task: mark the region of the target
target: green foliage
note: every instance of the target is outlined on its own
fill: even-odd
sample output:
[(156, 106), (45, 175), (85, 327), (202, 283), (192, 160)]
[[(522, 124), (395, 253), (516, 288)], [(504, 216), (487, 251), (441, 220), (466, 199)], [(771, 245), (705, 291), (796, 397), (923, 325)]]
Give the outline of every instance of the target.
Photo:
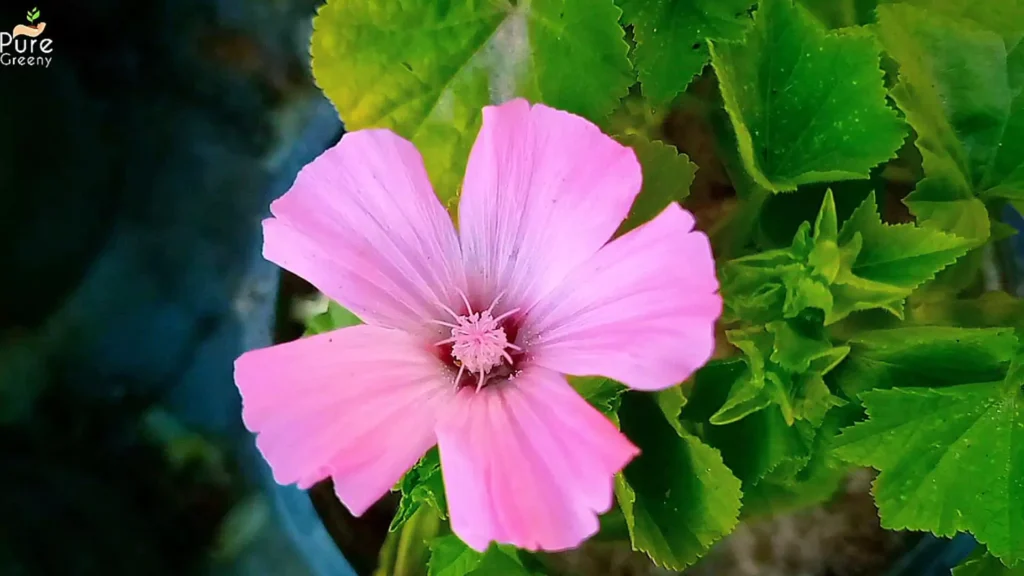
[(442, 473), (440, 466), (439, 452), (436, 447), (429, 451), (410, 471), (406, 473), (395, 488), (395, 492), (400, 492), (401, 496), (398, 508), (389, 528), (392, 532), (398, 529), (426, 504), (442, 519), (446, 518), (447, 510), (447, 504)]
[(429, 576), (530, 576), (530, 572), (524, 567), (515, 549), (507, 546), (492, 545), (486, 552), (482, 554), (468, 547), (453, 534), (435, 539), (431, 544), (431, 555), (429, 565)]
[(713, 65), (718, 76), (725, 105), (735, 129), (746, 168), (761, 187), (776, 191), (794, 190), (799, 184), (866, 178), (871, 168), (894, 157), (904, 138), (905, 130), (895, 111), (887, 106), (879, 61), (881, 52), (871, 36), (861, 29), (832, 34), (793, 0), (763, 0), (759, 4), (754, 27), (743, 43), (710, 42)]
[(911, 224), (889, 225), (882, 223), (872, 193), (855, 211), (837, 233), (837, 216), (831, 192), (825, 196), (812, 236), (808, 222), (799, 229), (790, 248), (774, 250), (736, 259), (726, 264), (721, 272), (727, 310), (732, 317), (760, 323), (777, 318), (795, 318), (809, 308), (822, 311), (826, 325), (834, 324), (856, 311), (878, 308), (902, 318), (904, 301), (919, 286), (968, 251), (972, 242), (940, 231)]
[(347, 129), (388, 128), (411, 140), (421, 152), (439, 197), (449, 203), (457, 197), (469, 149), (480, 126), (482, 106), (520, 96), (597, 120), (609, 113), (626, 93), (632, 80), (623, 31), (618, 23), (620, 11), (611, 0), (480, 0), (380, 2), (376, 0), (331, 0), (321, 8), (314, 22), (312, 45), (313, 72), (317, 83), (337, 109)]
[(633, 548), (646, 553), (658, 565), (669, 569), (680, 570), (696, 561), (714, 543), (735, 528), (740, 507), (740, 482), (723, 463), (720, 454), (694, 436), (677, 429), (666, 420), (664, 410), (657, 402), (645, 395), (626, 395), (619, 413), (623, 432), (641, 449), (641, 453), (616, 479), (615, 492), (628, 526)]
[(860, 395), (870, 419), (843, 431), (837, 442), (838, 455), (851, 462), (875, 467), (881, 471), (873, 490), (883, 526), (894, 529), (927, 530), (941, 536), (950, 536), (961, 530), (971, 532), (990, 552), (1011, 566), (1024, 558), (1024, 473), (1024, 367), (1017, 361), (1002, 380), (936, 388), (909, 388), (867, 391)]
[(879, 36), (890, 56), (899, 64), (899, 82), (891, 94), (918, 135), (916, 144), (923, 157), (925, 177), (905, 202), (919, 218), (938, 227), (979, 242), (987, 239), (991, 231), (986, 209), (980, 198), (1024, 198), (1024, 50), (1019, 42), (1006, 42), (999, 34), (977, 25), (979, 19), (1001, 28), (1012, 25), (1024, 31), (1024, 19), (1005, 20), (995, 10), (1020, 11), (1019, 4), (994, 0), (979, 2), (939, 2), (948, 14), (969, 15), (971, 19), (951, 18), (936, 11), (908, 5), (886, 5), (879, 8)]
[(41, 17), (38, 8), (33, 8), (32, 10), (28, 11), (27, 15), (27, 19), (30, 24), (32, 24)]
[(643, 187), (632, 207), (629, 215), (621, 227), (620, 232), (628, 231), (650, 220), (657, 215), (672, 202), (680, 202), (687, 197), (697, 168), (685, 154), (679, 154), (675, 147), (659, 141), (651, 141), (637, 135), (628, 135), (617, 138), (620, 142), (633, 148), (642, 169)]
[(645, 97), (655, 104), (666, 103), (684, 90), (694, 77), (700, 73), (710, 59), (708, 40), (742, 40), (751, 24), (750, 10), (753, 0), (666, 0), (653, 2), (645, 0), (618, 0), (626, 22), (632, 25), (636, 47), (633, 55)]
[(809, 334), (806, 327), (796, 322), (776, 321), (763, 328), (752, 328), (741, 331), (732, 331), (727, 334), (729, 341), (743, 352), (748, 368), (745, 374), (734, 383), (723, 406), (708, 419), (711, 424), (728, 424), (773, 404), (778, 406), (786, 424), (792, 426), (795, 420), (806, 420), (814, 426), (820, 425), (825, 413), (833, 406), (843, 405), (843, 401), (830, 392), (822, 377), (840, 363), (850, 349), (846, 347), (833, 347), (829, 341), (819, 335)]

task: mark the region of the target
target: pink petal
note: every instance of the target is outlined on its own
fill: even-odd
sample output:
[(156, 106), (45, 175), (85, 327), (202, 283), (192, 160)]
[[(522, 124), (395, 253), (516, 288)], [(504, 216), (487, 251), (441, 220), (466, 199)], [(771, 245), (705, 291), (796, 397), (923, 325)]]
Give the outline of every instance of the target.
[(462, 388), (452, 406), (441, 415), (437, 432), (452, 529), (468, 545), (483, 552), (492, 540), (531, 550), (563, 550), (575, 547), (599, 529), (597, 515), (611, 508), (614, 477), (639, 451), (602, 415), (578, 395), (558, 373), (531, 366), (510, 382), (485, 387), (478, 393), (471, 387)]
[(459, 222), (470, 292), (486, 305), (501, 292), (507, 305), (527, 308), (558, 284), (571, 270), (594, 254), (608, 240), (624, 219), (641, 187), (641, 171), (633, 152), (602, 133), (599, 128), (583, 118), (541, 105), (530, 106), (526, 101), (519, 99), (483, 110), (483, 125), (470, 155), (459, 208)]
[(275, 217), (264, 221), (264, 257), (300, 276), (369, 323), (412, 330), (421, 327), (424, 319), (441, 317), (440, 304), (451, 305), (460, 301), (456, 290), (464, 286), (459, 244), (451, 219), (431, 189), (421, 157), (412, 144), (387, 130), (364, 130), (346, 134), (339, 143), (301, 170), (291, 190), (270, 206)]
[(691, 214), (673, 203), (652, 221), (609, 243), (527, 314), (517, 342), (530, 348), (534, 362), (560, 372), (576, 375), (602, 375), (641, 390), (658, 390), (680, 383), (709, 360), (714, 349), (714, 328), (722, 307), (709, 239), (702, 233), (693, 231), (694, 220)]
[(298, 483), (303, 489), (328, 476), (332, 476), (338, 497), (357, 517), (396, 484), (399, 478), (437, 441), (434, 432), (438, 408), (453, 397), (452, 377), (430, 350), (409, 334), (396, 330), (360, 325), (242, 354), (235, 364), (235, 380), (243, 399), (243, 419), (247, 429), (258, 433), (257, 444), (280, 484)]

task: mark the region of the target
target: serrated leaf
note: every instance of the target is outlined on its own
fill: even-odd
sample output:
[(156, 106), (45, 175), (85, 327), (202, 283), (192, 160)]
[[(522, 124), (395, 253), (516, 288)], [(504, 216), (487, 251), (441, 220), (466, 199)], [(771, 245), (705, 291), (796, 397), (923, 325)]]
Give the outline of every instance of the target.
[(672, 202), (680, 202), (688, 197), (697, 167), (685, 154), (680, 154), (675, 147), (656, 140), (650, 140), (638, 135), (626, 135), (616, 138), (619, 142), (633, 149), (641, 166), (643, 181), (642, 189), (633, 204), (627, 217), (618, 232), (624, 233), (650, 220), (659, 214)]
[(980, 243), (989, 237), (990, 230), (984, 206), (976, 196), (1016, 198), (1024, 197), (1024, 52), (1020, 43), (1008, 47), (1000, 35), (971, 24), (969, 20), (949, 18), (939, 12), (902, 4), (880, 6), (879, 11), (879, 36), (889, 53), (899, 65), (899, 82), (891, 94), (918, 134), (917, 145), (922, 155), (926, 177), (905, 201), (919, 219), (931, 221), (934, 225)]
[(918, 388), (868, 391), (860, 395), (870, 419), (845, 430), (837, 440), (837, 455), (853, 463), (875, 467), (880, 473), (872, 488), (884, 528), (926, 530), (941, 536), (951, 536), (960, 530), (970, 532), (995, 555), (1011, 566), (1024, 558), (1024, 392), (1024, 371), (1012, 368), (1005, 381), (961, 385), (937, 389)]
[(680, 570), (693, 563), (706, 552), (713, 543), (732, 531), (736, 525), (740, 507), (740, 482), (723, 463), (719, 453), (692, 435), (679, 433), (665, 419), (662, 409), (648, 395), (626, 395), (619, 413), (623, 431), (641, 450), (641, 455), (632, 461), (616, 479), (615, 492), (629, 529), (633, 549), (645, 552), (656, 564), (671, 569)]
[(1024, 566), (1009, 568), (992, 555), (982, 546), (977, 546), (972, 554), (965, 560), (963, 564), (953, 569), (952, 576), (1024, 576)]
[(845, 223), (839, 235), (842, 265), (830, 288), (833, 301), (832, 309), (826, 312), (826, 325), (837, 322), (855, 311), (880, 308), (902, 318), (904, 300), (918, 287), (961, 257), (974, 245), (972, 241), (954, 236), (932, 228), (920, 227), (910, 224), (888, 225), (882, 222), (877, 209), (874, 194), (870, 194)]
[(395, 531), (407, 521), (425, 504), (429, 506), (443, 519), (447, 518), (447, 504), (442, 471), (440, 467), (439, 453), (436, 447), (428, 451), (414, 467), (402, 477), (395, 490), (401, 494), (399, 505), (389, 527), (389, 531)]
[(869, 388), (885, 389), (899, 386), (946, 386), (998, 380), (1005, 374), (1010, 360), (1016, 352), (1017, 342), (1012, 330), (1000, 329), (971, 329), (955, 327), (929, 326), (859, 332), (847, 341), (851, 350), (847, 358), (833, 373), (835, 384), (851, 399)]
[(711, 58), (706, 40), (741, 40), (751, 25), (749, 10), (753, 2), (749, 0), (673, 0), (654, 2), (643, 0), (617, 0), (623, 11), (624, 21), (632, 26), (636, 45), (633, 56), (645, 97), (655, 104), (666, 104), (686, 88), (693, 78), (700, 73)]
[(850, 271), (860, 278), (889, 285), (912, 290), (934, 277), (936, 273), (953, 263), (970, 249), (972, 242), (934, 229), (907, 224), (888, 225), (881, 221), (873, 192), (854, 212), (844, 224), (840, 238), (842, 244), (859, 232), (862, 244)]
[(511, 0), (457, 0), (450, 2), (419, 0), (380, 3), (375, 0), (330, 0), (315, 17), (312, 44), (313, 72), (317, 83), (338, 110), (347, 129), (388, 128), (413, 142), (421, 153), (440, 199), (448, 204), (457, 197), (469, 149), (479, 130), (482, 106), (518, 96), (598, 120), (612, 110), (633, 81), (623, 31), (618, 21), (620, 11), (611, 0), (534, 0), (530, 2)]
[(798, 185), (816, 182), (868, 178), (871, 168), (893, 157), (904, 139), (905, 130), (895, 111), (886, 105), (878, 45), (866, 31), (829, 32), (805, 9), (789, 0), (766, 0), (759, 3), (754, 26), (744, 43), (711, 42), (711, 53), (725, 105), (737, 135), (744, 165), (760, 186), (775, 191), (795, 190)]

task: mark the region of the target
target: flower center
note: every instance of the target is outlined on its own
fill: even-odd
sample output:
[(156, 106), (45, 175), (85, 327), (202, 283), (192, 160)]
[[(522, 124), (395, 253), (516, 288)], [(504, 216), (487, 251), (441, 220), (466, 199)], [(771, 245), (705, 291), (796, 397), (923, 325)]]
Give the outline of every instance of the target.
[(519, 310), (513, 309), (495, 318), (492, 312), (502, 296), (497, 297), (488, 309), (474, 313), (464, 293), (462, 297), (468, 313), (460, 315), (447, 308), (445, 309), (454, 319), (456, 323), (442, 322), (437, 323), (451, 328), (451, 337), (436, 343), (438, 345), (452, 344), (451, 356), (459, 367), (459, 372), (455, 379), (456, 385), (460, 384), (463, 373), (468, 372), (477, 376), (477, 391), (484, 386), (491, 371), (502, 365), (503, 361), (512, 367), (513, 359), (507, 350), (522, 351), (519, 347), (509, 342), (501, 322)]

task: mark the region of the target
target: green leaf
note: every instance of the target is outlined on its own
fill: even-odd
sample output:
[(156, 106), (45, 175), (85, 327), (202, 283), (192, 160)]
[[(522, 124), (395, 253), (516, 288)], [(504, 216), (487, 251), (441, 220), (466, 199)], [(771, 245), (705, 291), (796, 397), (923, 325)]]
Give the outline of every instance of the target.
[[(881, 6), (879, 10), (879, 36), (889, 53), (899, 65), (899, 83), (892, 91), (893, 97), (918, 134), (917, 145), (922, 155), (926, 177), (905, 201), (919, 219), (931, 221), (933, 225), (979, 242), (989, 237), (990, 229), (984, 205), (976, 196), (991, 197), (1024, 198), (1024, 51), (1019, 42), (1009, 50), (1001, 35), (971, 24), (969, 20), (948, 18), (938, 12), (901, 4)], [(966, 10), (966, 3), (958, 2)]]
[(569, 377), (569, 381), (577, 392), (593, 406), (606, 415), (615, 419), (615, 414), (618, 409), (622, 394), (627, 390), (625, 386), (613, 380), (602, 377)]
[(413, 142), (420, 151), (439, 197), (448, 204), (457, 197), (468, 153), (480, 127), (482, 106), (520, 96), (597, 120), (610, 113), (633, 81), (618, 10), (612, 0), (458, 0), (446, 2), (419, 0), (380, 3), (375, 0), (330, 0), (315, 17), (311, 51), (315, 81), (339, 111), (347, 129), (388, 128)]
[(1017, 342), (1012, 330), (1000, 329), (972, 329), (953, 327), (925, 326), (859, 332), (847, 342), (851, 350), (847, 358), (834, 372), (835, 384), (849, 397), (853, 398), (865, 390), (875, 388), (886, 389), (894, 387), (925, 386), (937, 387), (999, 380), (1005, 373), (1010, 360), (1016, 352)]
[(861, 29), (831, 33), (792, 0), (767, 0), (760, 2), (753, 29), (743, 43), (711, 42), (711, 52), (725, 104), (737, 135), (744, 164), (759, 185), (774, 191), (795, 190), (799, 184), (840, 180), (869, 178), (869, 169), (893, 157), (904, 139), (905, 130), (895, 111), (886, 105), (879, 50), (871, 35)]
[(854, 212), (844, 224), (840, 240), (844, 245), (859, 233), (861, 238), (861, 247), (851, 268), (852, 274), (870, 281), (912, 290), (934, 277), (936, 273), (953, 263), (970, 249), (972, 242), (934, 229), (920, 227), (910, 224), (887, 225), (881, 221), (873, 192)]
[(431, 554), (429, 565), (429, 576), (466, 576), (479, 565), (483, 555), (467, 546), (456, 535), (447, 535), (436, 539), (430, 544)]
[(879, 0), (801, 0), (801, 4), (805, 7), (830, 28), (841, 28), (868, 24), (873, 21), (874, 12)]
[(1013, 568), (1008, 568), (995, 557), (990, 554), (984, 547), (978, 546), (972, 554), (967, 558), (963, 564), (953, 569), (952, 576), (1024, 576), (1024, 566)]
[(804, 421), (796, 422), (793, 426), (788, 425), (779, 408), (770, 407), (723, 426), (709, 426), (705, 428), (706, 439), (711, 445), (720, 450), (726, 466), (747, 486), (753, 485), (781, 466), (787, 465), (792, 469), (799, 469), (809, 461), (814, 434), (814, 426)]
[(448, 535), (435, 539), (431, 544), (431, 556), (429, 564), (429, 576), (529, 576), (529, 572), (523, 566), (516, 553), (515, 549), (509, 546), (493, 545), (483, 554), (468, 547), (456, 535)]
[(926, 10), (953, 18), (965, 20), (971, 23), (996, 32), (1007, 38), (1007, 42), (1017, 39), (1024, 28), (1024, 3), (1020, 0), (882, 0), (881, 4), (891, 4), (900, 3), (914, 5)]
[(740, 506), (740, 482), (723, 463), (719, 453), (692, 435), (679, 433), (665, 418), (662, 409), (649, 395), (625, 395), (619, 413), (623, 431), (641, 450), (641, 455), (632, 461), (616, 479), (615, 492), (629, 529), (633, 549), (645, 552), (659, 566), (679, 571), (693, 563), (707, 551), (712, 544), (733, 530), (737, 523)]
[(440, 466), (439, 453), (436, 447), (429, 451), (413, 468), (402, 477), (394, 491), (402, 493), (398, 508), (388, 530), (394, 532), (413, 516), (420, 509), (423, 504), (427, 504), (443, 519), (447, 517), (447, 505), (442, 472)]
[(842, 400), (832, 395), (822, 376), (834, 368), (850, 349), (846, 347), (835, 347), (822, 335), (815, 337), (801, 332), (794, 324), (786, 322), (773, 322), (764, 329), (756, 328), (726, 332), (729, 342), (742, 350), (748, 367), (747, 373), (733, 382), (726, 399), (719, 410), (709, 418), (710, 423), (718, 425), (734, 422), (773, 403), (779, 406), (787, 425), (793, 425), (795, 420), (806, 420), (817, 427), (830, 407), (844, 404)]
[(675, 147), (656, 140), (650, 140), (638, 135), (625, 135), (617, 138), (619, 142), (633, 149), (641, 166), (643, 182), (641, 191), (631, 208), (628, 217), (619, 229), (619, 233), (624, 233), (650, 220), (659, 214), (672, 202), (680, 202), (688, 196), (697, 168), (685, 154), (679, 154)]
[(428, 508), (420, 508), (402, 526), (400, 530), (389, 532), (379, 554), (378, 564), (373, 576), (422, 576), (431, 554), (429, 543), (435, 540), (442, 528), (442, 520), (435, 511)]
[(652, 2), (645, 0), (619, 0), (625, 22), (632, 26), (636, 45), (633, 56), (645, 97), (655, 104), (666, 104), (686, 88), (693, 78), (700, 73), (711, 58), (706, 40), (741, 40), (751, 25), (749, 11), (753, 0), (670, 0), (662, 2)]
[(1012, 296), (1003, 291), (991, 291), (973, 299), (953, 300), (946, 298), (919, 303), (909, 310), (908, 320), (919, 325), (948, 325), (966, 327), (991, 327), (1002, 326), (1015, 328), (1019, 336), (1024, 335), (1024, 300)]
[(830, 289), (834, 307), (826, 313), (826, 324), (835, 323), (855, 311), (876, 308), (884, 309), (901, 318), (904, 300), (919, 286), (964, 255), (972, 246), (973, 242), (930, 228), (918, 227), (912, 224), (888, 225), (881, 221), (875, 201), (874, 194), (870, 194), (845, 223), (839, 235), (843, 264)]
[(654, 397), (656, 402), (661, 409), (665, 418), (674, 429), (681, 435), (687, 434), (680, 419), (681, 412), (687, 403), (687, 399), (682, 390), (682, 386), (674, 386), (654, 393)]
[[(832, 455), (832, 448), (840, 427), (852, 424), (857, 411), (846, 408), (830, 410), (821, 427), (813, 432), (813, 440), (808, 447), (806, 440), (807, 430), (794, 429), (791, 438), (802, 432), (805, 436), (791, 445), (794, 451), (781, 459), (782, 465), (777, 465), (753, 482), (744, 484), (743, 515), (747, 517), (776, 514), (826, 501), (838, 491), (848, 472), (848, 467)], [(769, 444), (771, 437), (757, 439), (745, 445), (737, 442), (732, 445), (740, 451), (724, 456), (727, 462), (746, 458), (757, 451), (762, 453), (777, 449), (777, 445)]]
[(845, 430), (837, 440), (837, 455), (849, 461), (881, 470), (873, 489), (883, 526), (892, 529), (928, 530), (940, 536), (951, 536), (959, 531), (969, 531), (994, 554), (1009, 565), (1024, 559), (1024, 395), (1024, 370), (1013, 366), (1004, 381), (961, 385), (937, 389), (918, 388), (868, 391), (860, 395), (870, 419)]
[(306, 330), (304, 336), (319, 334), (346, 327), (355, 326), (363, 322), (354, 314), (333, 301), (330, 301), (326, 312), (313, 316), (307, 320)]

